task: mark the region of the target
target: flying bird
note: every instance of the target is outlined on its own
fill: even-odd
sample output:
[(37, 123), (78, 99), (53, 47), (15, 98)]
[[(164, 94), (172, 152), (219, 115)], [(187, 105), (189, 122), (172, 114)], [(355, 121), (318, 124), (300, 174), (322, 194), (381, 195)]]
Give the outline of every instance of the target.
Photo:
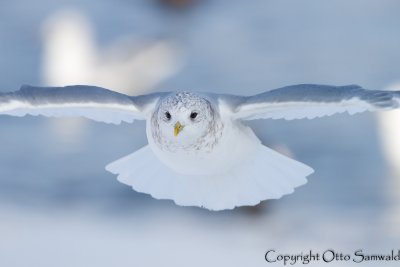
[(106, 166), (106, 170), (118, 175), (118, 180), (130, 186), (136, 191), (150, 194), (157, 199), (172, 199), (177, 205), (202, 207), (211, 210), (233, 209), (238, 206), (246, 206), (255, 205), (266, 199), (276, 199), (293, 192), (295, 188), (306, 183), (306, 177), (314, 172), (311, 167), (287, 157), (263, 145), (251, 129), (242, 122), (247, 120), (262, 119), (309, 119), (346, 112), (353, 114), (364, 111), (387, 110), (400, 107), (400, 91), (367, 90), (357, 85), (339, 86), (301, 84), (281, 88), (250, 96), (209, 93), (199, 93), (183, 91), (175, 92), (162, 92), (136, 96), (130, 96), (99, 87), (82, 85), (59, 87), (44, 87), (24, 86), (18, 91), (0, 94), (0, 114), (17, 116), (32, 115), (41, 115), (53, 117), (69, 116), (80, 116), (97, 121), (118, 124), (124, 121), (130, 123), (136, 120), (146, 120), (146, 130), (148, 145)]
[(105, 87), (112, 87), (114, 91), (137, 94), (146, 93), (179, 71), (183, 64), (184, 59), (179, 50), (177, 44), (168, 39), (148, 40), (142, 40), (129, 35), (116, 38), (111, 44), (105, 47), (96, 42), (95, 31), (86, 15), (77, 10), (68, 8), (57, 12), (45, 20), (42, 29), (43, 54), (42, 61), (43, 80), (50, 86), (72, 84), (89, 84), (93, 83)]

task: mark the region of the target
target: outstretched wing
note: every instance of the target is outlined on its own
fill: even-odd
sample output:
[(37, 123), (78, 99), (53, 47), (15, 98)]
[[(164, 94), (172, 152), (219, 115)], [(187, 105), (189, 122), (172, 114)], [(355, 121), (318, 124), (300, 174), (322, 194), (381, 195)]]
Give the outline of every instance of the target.
[(400, 104), (400, 92), (390, 91), (368, 90), (362, 88), (356, 85), (340, 86), (336, 86), (305, 84), (282, 87), (281, 88), (248, 97), (224, 96), (220, 98), (229, 108), (234, 118), (247, 120), (258, 119), (285, 119), (289, 120), (306, 118), (310, 119), (325, 116), (346, 112), (353, 114), (369, 110), (384, 110), (398, 108)]
[(131, 122), (136, 119), (145, 119), (148, 111), (162, 95), (164, 93), (159, 93), (133, 97), (105, 89), (100, 87), (80, 85), (61, 87), (37, 87), (24, 85), (19, 91), (4, 93), (0, 93), (0, 114), (16, 116), (33, 115), (41, 115), (53, 117), (69, 116), (82, 116), (97, 121), (118, 124), (122, 121)]

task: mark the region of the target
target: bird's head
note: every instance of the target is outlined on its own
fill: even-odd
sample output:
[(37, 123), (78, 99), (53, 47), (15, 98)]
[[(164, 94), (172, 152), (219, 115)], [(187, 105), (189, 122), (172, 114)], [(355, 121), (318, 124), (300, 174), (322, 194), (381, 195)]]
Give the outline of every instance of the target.
[(215, 122), (217, 115), (210, 101), (203, 97), (194, 93), (188, 92), (179, 92), (170, 95), (161, 100), (158, 108), (153, 115), (152, 128), (153, 138), (160, 143), (164, 147), (169, 145), (178, 148), (183, 148), (201, 146), (207, 137), (215, 131)]

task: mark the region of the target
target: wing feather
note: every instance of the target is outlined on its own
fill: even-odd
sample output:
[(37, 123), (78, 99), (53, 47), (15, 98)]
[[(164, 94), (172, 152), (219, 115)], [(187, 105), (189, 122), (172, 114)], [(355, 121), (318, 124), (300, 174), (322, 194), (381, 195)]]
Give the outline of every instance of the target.
[(357, 85), (339, 86), (304, 84), (284, 87), (256, 95), (247, 97), (222, 96), (220, 99), (228, 105), (232, 115), (236, 119), (252, 120), (255, 119), (285, 119), (289, 120), (306, 118), (310, 119), (325, 116), (329, 116), (338, 113), (348, 112), (349, 114), (353, 114), (369, 110), (385, 110), (399, 107), (400, 93), (391, 91), (367, 90)]
[(129, 96), (99, 87), (80, 85), (61, 87), (37, 87), (25, 85), (18, 91), (0, 94), (0, 114), (16, 116), (20, 116), (31, 115), (35, 116), (40, 115), (52, 117), (73, 116), (82, 116), (97, 121), (118, 124), (123, 121), (128, 122), (138, 119), (145, 119), (148, 110), (157, 100), (163, 93), (154, 94), (139, 96)]

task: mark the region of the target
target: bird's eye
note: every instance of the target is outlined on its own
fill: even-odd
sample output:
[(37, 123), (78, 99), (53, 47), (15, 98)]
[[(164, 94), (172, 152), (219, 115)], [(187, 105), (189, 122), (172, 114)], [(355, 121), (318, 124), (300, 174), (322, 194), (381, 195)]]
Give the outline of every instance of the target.
[(171, 115), (168, 111), (166, 113), (165, 111), (165, 116), (167, 120), (170, 120), (172, 116)]
[(195, 119), (198, 115), (198, 113), (197, 112), (193, 112), (190, 114), (190, 118), (193, 119)]

